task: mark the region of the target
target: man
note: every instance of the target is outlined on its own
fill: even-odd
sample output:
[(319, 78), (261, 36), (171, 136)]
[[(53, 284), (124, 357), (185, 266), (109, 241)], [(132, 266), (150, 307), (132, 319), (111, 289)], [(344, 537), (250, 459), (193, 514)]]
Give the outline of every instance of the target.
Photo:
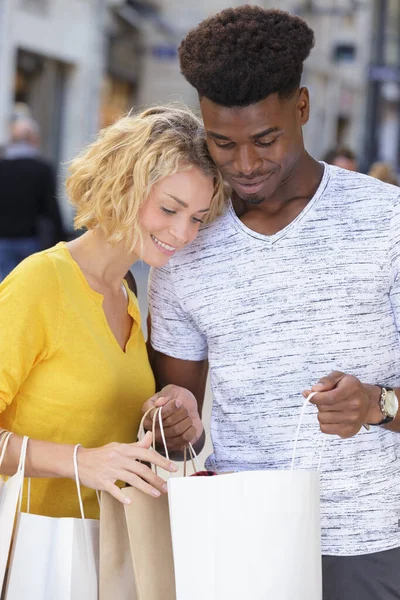
[[(243, 5), (206, 20), (190, 32), (179, 48), (183, 75), (198, 91), (210, 151), (232, 189), (232, 205), (218, 221), (203, 228), (194, 244), (170, 259), (168, 266), (153, 272), (150, 289), (153, 363), (159, 389), (169, 383), (188, 388), (196, 398), (183, 396), (174, 386), (165, 387), (152, 402), (164, 406), (165, 431), (172, 449), (202, 438), (201, 412), (208, 361), (214, 398), (211, 429), (214, 452), (207, 465), (220, 471), (288, 468), (302, 402), (311, 390), (316, 391), (299, 436), (298, 468), (315, 468), (323, 436), (328, 434), (321, 466), (321, 497), (324, 600), (391, 600), (400, 598), (400, 425), (397, 397), (400, 383), (400, 204), (397, 189), (368, 177), (317, 162), (304, 150), (302, 128), (309, 119), (310, 104), (308, 90), (300, 85), (303, 64), (314, 43), (313, 33), (304, 21), (285, 12)], [(185, 239), (188, 234), (183, 228), (170, 234)]]
[(352, 171), (358, 171), (358, 165), (355, 154), (349, 149), (345, 147), (339, 147), (339, 148), (328, 151), (323, 160), (327, 163), (345, 169)]
[(20, 262), (29, 255), (60, 240), (62, 235), (61, 219), (55, 193), (55, 180), (52, 166), (40, 156), (38, 148), (39, 140), (39, 132), (37, 124), (29, 118), (19, 118), (11, 125), (11, 142), (5, 149), (4, 155), (0, 161), (0, 282)]

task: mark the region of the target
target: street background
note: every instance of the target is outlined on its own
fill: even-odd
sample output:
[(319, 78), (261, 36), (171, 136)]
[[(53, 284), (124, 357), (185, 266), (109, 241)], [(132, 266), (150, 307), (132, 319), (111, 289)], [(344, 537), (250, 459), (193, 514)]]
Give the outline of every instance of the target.
[[(225, 8), (246, 3), (235, 0), (98, 0), (0, 0), (0, 152), (7, 145), (10, 122), (22, 116), (30, 116), (38, 123), (41, 135), (41, 153), (55, 165), (58, 184), (58, 200), (67, 236), (74, 236), (72, 225), (73, 212), (65, 192), (65, 176), (68, 163), (93, 137), (100, 127), (105, 126), (132, 109), (136, 110), (145, 105), (177, 100), (198, 109), (196, 93), (180, 74), (177, 49), (186, 32), (204, 18)], [(305, 66), (303, 84), (309, 86), (311, 97), (311, 119), (304, 131), (307, 149), (318, 160), (329, 150), (343, 145), (357, 155), (359, 169), (366, 172), (374, 161), (386, 161), (398, 174), (400, 163), (400, 0), (261, 0), (250, 4), (287, 10), (304, 18), (315, 31), (316, 46)], [(147, 311), (146, 291), (148, 268), (138, 263), (132, 269), (137, 278), (144, 325)], [(208, 390), (205, 414), (209, 418), (211, 395)]]

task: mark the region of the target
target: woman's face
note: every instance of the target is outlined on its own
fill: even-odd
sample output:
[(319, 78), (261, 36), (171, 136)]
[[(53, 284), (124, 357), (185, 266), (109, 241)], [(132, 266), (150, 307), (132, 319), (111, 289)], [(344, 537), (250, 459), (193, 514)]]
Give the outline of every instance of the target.
[[(168, 176), (158, 181), (153, 187), (149, 197), (142, 210), (140, 220), (143, 241), (142, 252), (140, 258), (150, 266), (159, 267), (165, 265), (176, 252), (194, 240), (198, 233), (199, 228), (208, 213), (214, 191), (213, 177), (204, 175), (196, 166), (187, 170)], [(138, 253), (140, 253), (140, 244), (137, 245)]]

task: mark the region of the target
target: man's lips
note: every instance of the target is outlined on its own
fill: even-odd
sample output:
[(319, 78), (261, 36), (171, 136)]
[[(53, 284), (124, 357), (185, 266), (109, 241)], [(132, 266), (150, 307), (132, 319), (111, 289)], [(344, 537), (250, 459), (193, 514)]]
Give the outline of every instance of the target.
[(232, 177), (232, 182), (234, 182), (235, 186), (239, 187), (239, 188), (247, 193), (256, 193), (260, 191), (271, 176), (272, 177), (273, 171), (266, 176), (261, 179), (260, 178), (252, 180), (239, 180)]

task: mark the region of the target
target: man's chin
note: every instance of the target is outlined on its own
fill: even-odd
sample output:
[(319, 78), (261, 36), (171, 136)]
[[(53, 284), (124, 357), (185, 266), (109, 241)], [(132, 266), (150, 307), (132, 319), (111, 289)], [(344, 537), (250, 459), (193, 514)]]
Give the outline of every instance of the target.
[(244, 195), (243, 193), (239, 193), (235, 190), (236, 195), (244, 202), (248, 204), (256, 205), (260, 204), (266, 200), (266, 195), (252, 194)]

